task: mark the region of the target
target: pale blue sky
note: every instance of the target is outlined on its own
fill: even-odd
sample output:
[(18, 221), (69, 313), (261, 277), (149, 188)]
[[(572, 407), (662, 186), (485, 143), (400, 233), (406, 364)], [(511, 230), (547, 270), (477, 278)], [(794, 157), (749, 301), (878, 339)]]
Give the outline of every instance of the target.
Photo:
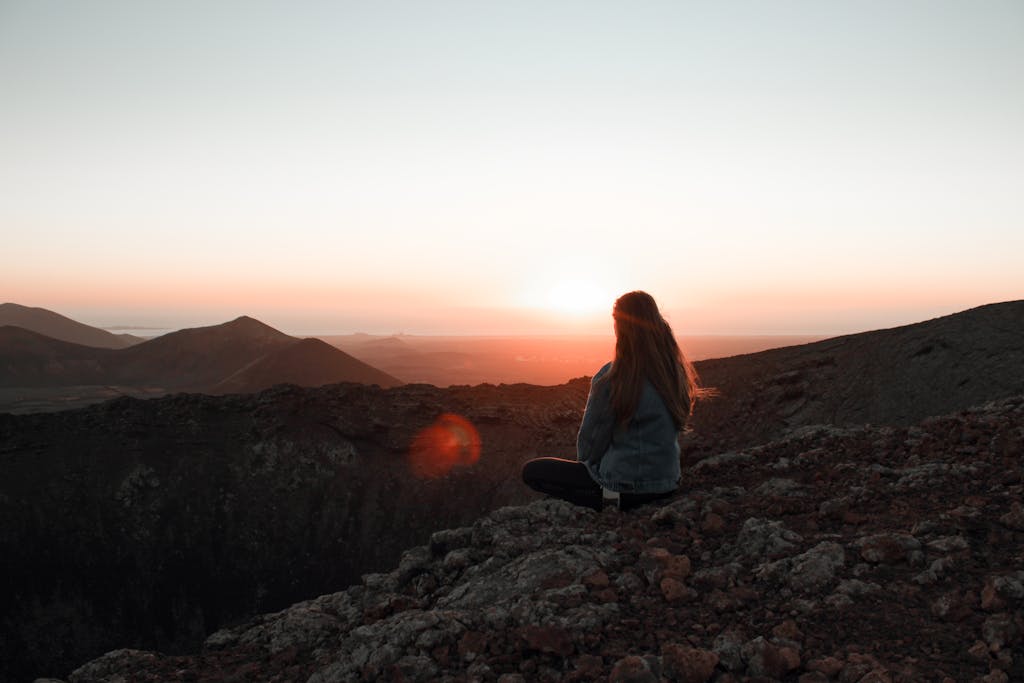
[(696, 332), (844, 332), (896, 324), (1024, 294), (1024, 2), (319, 2), (0, 2), (0, 224), (4, 233), (0, 299), (47, 307), (99, 324), (200, 324), (247, 313), (287, 327), (328, 331), (486, 332), (604, 330), (612, 297), (626, 289), (647, 288), (672, 312), (676, 326)]

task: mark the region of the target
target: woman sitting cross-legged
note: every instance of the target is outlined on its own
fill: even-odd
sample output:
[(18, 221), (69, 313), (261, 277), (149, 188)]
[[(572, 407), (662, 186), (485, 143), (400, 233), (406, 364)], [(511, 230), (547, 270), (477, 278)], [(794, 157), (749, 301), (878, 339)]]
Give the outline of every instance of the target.
[(654, 299), (646, 292), (634, 291), (623, 295), (615, 302), (613, 314), (616, 343), (614, 361), (603, 366), (593, 378), (584, 415), (577, 438), (577, 460), (546, 457), (529, 460), (523, 467), (523, 481), (537, 491), (600, 510), (606, 502), (616, 502), (623, 510), (666, 496), (676, 491), (680, 477), (680, 452), (678, 437), (684, 427), (699, 389), (695, 372), (680, 350), (671, 328), (662, 316)]

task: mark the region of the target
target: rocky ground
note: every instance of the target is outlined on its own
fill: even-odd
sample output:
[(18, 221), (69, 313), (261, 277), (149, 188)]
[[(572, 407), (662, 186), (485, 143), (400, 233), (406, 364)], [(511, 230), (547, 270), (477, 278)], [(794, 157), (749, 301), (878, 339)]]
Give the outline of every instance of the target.
[(695, 454), (702, 456), (767, 442), (792, 429), (811, 424), (855, 425), (869, 423), (879, 425), (911, 425), (928, 416), (942, 415), (992, 400), (1024, 393), (1024, 300), (984, 306), (912, 325), (833, 338), (814, 343), (701, 362), (696, 364), (707, 385), (717, 389), (717, 399), (699, 404), (691, 422), (700, 443)]
[[(145, 401), (125, 398), (80, 410), (38, 415), (0, 415), (0, 597), (0, 681), (26, 681), (42, 675), (64, 676), (80, 664), (118, 646), (192, 652), (212, 630), (356, 583), (362, 574), (393, 566), (405, 549), (423, 543), (438, 529), (469, 524), (499, 506), (529, 502), (532, 497), (518, 476), (524, 460), (541, 455), (571, 455), (588, 385), (584, 379), (556, 387), (482, 385), (444, 389), (419, 384), (388, 389), (348, 384), (309, 389), (283, 385), (259, 394), (217, 397), (181, 394)], [(411, 445), (445, 412), (460, 415), (474, 425), (485, 450), (476, 465), (460, 465), (441, 479), (421, 479), (413, 467)]]
[(598, 513), (552, 500), (496, 510), (467, 527), (435, 532), (427, 545), (408, 550), (391, 573), (365, 575), (360, 584), (211, 635), (198, 655), (174, 656), (131, 650), (116, 650), (75, 670), (69, 683), (100, 681), (502, 681), (718, 681), (883, 682), (1024, 680), (1024, 471), (1024, 397), (1017, 396), (906, 427), (804, 427), (763, 445), (709, 455), (689, 464), (681, 493), (665, 505)]

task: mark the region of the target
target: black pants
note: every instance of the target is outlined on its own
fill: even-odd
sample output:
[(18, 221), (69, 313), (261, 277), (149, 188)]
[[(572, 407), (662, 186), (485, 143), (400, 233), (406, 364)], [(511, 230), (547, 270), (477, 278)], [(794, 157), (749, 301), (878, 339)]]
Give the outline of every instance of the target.
[[(591, 477), (584, 464), (579, 461), (548, 457), (529, 460), (524, 466), (522, 472), (523, 481), (534, 490), (566, 500), (574, 504), (601, 510), (603, 504), (602, 489)], [(619, 499), (619, 509), (629, 509), (662, 498), (672, 495), (674, 491), (659, 493), (621, 493)]]

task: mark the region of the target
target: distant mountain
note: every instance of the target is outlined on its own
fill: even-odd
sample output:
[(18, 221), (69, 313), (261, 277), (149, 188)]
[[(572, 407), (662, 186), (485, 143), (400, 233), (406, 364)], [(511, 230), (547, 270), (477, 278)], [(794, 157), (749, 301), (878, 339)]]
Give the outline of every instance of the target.
[(354, 382), (392, 387), (402, 384), (401, 380), (381, 371), (318, 339), (311, 338), (297, 341), (266, 355), (212, 387), (209, 393), (249, 393), (268, 388), (276, 384), (289, 383), (304, 386), (313, 386), (341, 382)]
[[(505, 344), (520, 342), (513, 340), (502, 340), (493, 345), (487, 342), (468, 342), (477, 348), (475, 354), (460, 350), (466, 343), (465, 339), (456, 340), (451, 346), (430, 338), (402, 338), (398, 336), (378, 337), (362, 334), (327, 337), (326, 341), (366, 363), (383, 371), (412, 383), (427, 383), (440, 386), (520, 381), (507, 379), (513, 356), (501, 347)], [(560, 382), (535, 382), (554, 385)]]
[(123, 351), (116, 375), (119, 384), (150, 383), (178, 390), (203, 391), (273, 352), (295, 343), (296, 339), (248, 316), (244, 316), (219, 325), (186, 329), (166, 334)]
[(0, 327), (0, 387), (53, 387), (87, 385), (109, 385), (158, 388), (168, 391), (189, 391), (211, 393), (248, 392), (282, 383), (316, 386), (344, 381), (392, 386), (400, 385), (401, 381), (319, 340), (299, 340), (250, 317), (244, 316), (223, 324), (177, 331), (122, 349), (107, 349), (71, 344), (16, 327)]
[(117, 349), (125, 348), (143, 341), (143, 339), (127, 334), (116, 335), (104, 330), (86, 325), (49, 310), (36, 307), (29, 307), (13, 303), (2, 303), (0, 307), (0, 326), (9, 325), (23, 328), (59, 340), (92, 347)]
[(378, 337), (362, 334), (329, 337), (326, 341), (346, 352), (375, 366), (380, 367), (389, 364), (402, 363), (422, 359), (423, 354), (406, 341), (396, 336)]
[(409, 352), (414, 350), (408, 342), (396, 336), (390, 336), (379, 338), (373, 338), (362, 343), (364, 347), (374, 349), (381, 352), (388, 350), (399, 352)]

